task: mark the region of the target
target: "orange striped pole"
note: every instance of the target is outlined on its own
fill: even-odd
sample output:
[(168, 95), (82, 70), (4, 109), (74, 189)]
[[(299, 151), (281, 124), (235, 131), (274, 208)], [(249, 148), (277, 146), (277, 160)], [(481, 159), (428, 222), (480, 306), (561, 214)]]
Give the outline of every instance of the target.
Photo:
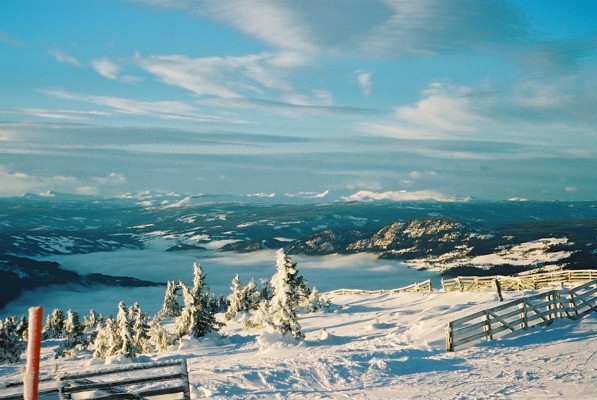
[(24, 400), (38, 400), (38, 394), (39, 376), (40, 358), (41, 332), (43, 308), (40, 306), (29, 308), (29, 324), (28, 337), (27, 360), (27, 367), (23, 381), (24, 385)]

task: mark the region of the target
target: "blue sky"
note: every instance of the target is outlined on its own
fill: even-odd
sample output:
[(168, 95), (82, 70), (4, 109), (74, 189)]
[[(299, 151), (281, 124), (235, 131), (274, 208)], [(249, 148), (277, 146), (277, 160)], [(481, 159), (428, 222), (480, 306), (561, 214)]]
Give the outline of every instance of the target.
[(248, 195), (256, 193), (327, 198), (437, 199), (447, 201), (463, 199), (597, 200), (597, 50), (597, 1), (479, 1), (453, 0), (319, 1), (65, 0), (35, 1), (1, 1), (0, 7), (0, 197), (50, 191), (110, 196), (139, 191)]

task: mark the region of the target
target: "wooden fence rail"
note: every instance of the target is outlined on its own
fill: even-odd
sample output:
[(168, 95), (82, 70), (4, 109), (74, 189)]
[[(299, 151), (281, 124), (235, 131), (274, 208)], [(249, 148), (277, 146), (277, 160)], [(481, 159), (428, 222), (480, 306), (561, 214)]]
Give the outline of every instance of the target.
[(430, 279), (422, 282), (416, 282), (410, 285), (404, 287), (393, 289), (370, 290), (352, 289), (339, 289), (328, 292), (328, 294), (345, 295), (368, 294), (382, 294), (389, 293), (412, 292), (431, 292), (433, 288), (432, 287), (432, 283)]
[(442, 289), (447, 292), (452, 291), (488, 291), (493, 290), (493, 281), (497, 280), (504, 291), (525, 290), (539, 289), (557, 284), (570, 283), (575, 284), (590, 281), (597, 278), (597, 270), (567, 270), (554, 272), (515, 276), (487, 276), (483, 277), (473, 276), (466, 276), (449, 279), (441, 279)]
[(592, 311), (597, 311), (597, 279), (571, 289), (556, 289), (546, 292), (522, 298), (451, 321), (446, 327), (446, 351), (454, 351), (461, 347), (483, 340), (491, 340), (521, 329), (525, 330), (533, 326), (550, 324), (557, 318), (579, 319)]
[[(138, 399), (155, 396), (180, 394), (178, 398), (190, 400), (190, 394), (186, 359), (173, 360), (131, 365), (85, 371), (73, 373), (64, 373), (55, 378), (45, 378), (44, 383), (51, 383), (51, 385), (40, 391), (40, 395), (49, 395), (58, 394), (60, 399), (70, 399), (81, 396), (87, 399)], [(12, 400), (23, 399), (22, 384), (19, 393), (0, 394), (0, 400)], [(5, 386), (12, 388), (17, 387), (18, 383)]]

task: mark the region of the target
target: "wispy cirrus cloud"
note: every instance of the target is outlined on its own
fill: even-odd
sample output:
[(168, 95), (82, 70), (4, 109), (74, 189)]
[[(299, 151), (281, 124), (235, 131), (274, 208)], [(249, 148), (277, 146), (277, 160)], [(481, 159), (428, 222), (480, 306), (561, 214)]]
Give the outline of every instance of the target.
[(243, 109), (260, 109), (285, 114), (341, 115), (374, 115), (381, 112), (374, 109), (345, 106), (328, 105), (329, 100), (317, 98), (317, 95), (309, 98), (304, 96), (288, 97), (289, 101), (295, 100), (295, 102), (288, 102), (250, 98), (216, 98), (201, 100), (200, 104), (222, 107), (229, 107)]
[(124, 74), (122, 72), (122, 67), (111, 60), (107, 58), (103, 58), (95, 60), (91, 63), (92, 68), (100, 75), (108, 79), (113, 80), (118, 80), (127, 83), (132, 83), (137, 82), (141, 79), (135, 76)]
[(249, 95), (259, 95), (268, 90), (272, 90), (280, 92), (293, 92), (293, 86), (287, 78), (289, 70), (302, 66), (307, 62), (305, 58), (290, 54), (283, 54), (273, 55), (268, 53), (229, 57), (214, 57), (192, 58), (185, 55), (155, 56), (148, 57), (136, 56), (135, 61), (140, 67), (159, 78), (162, 82), (188, 90), (198, 95), (226, 98), (237, 98)]
[(221, 1), (165, 0), (131, 0), (148, 6), (184, 10), (197, 17), (215, 19), (276, 48), (312, 53), (324, 52), (369, 55), (393, 58), (416, 54), (432, 54), (456, 48), (472, 49), (513, 44), (528, 36), (526, 22), (515, 7), (502, 1), (488, 1), (480, 3), (473, 0), (431, 0), (427, 1), (409, 0), (348, 1), (341, 4), (311, 0), (297, 2), (290, 0), (264, 0), (248, 2), (240, 0)]
[(152, 102), (126, 98), (107, 96), (97, 96), (74, 93), (58, 89), (47, 89), (42, 91), (47, 95), (61, 99), (94, 104), (107, 107), (119, 113), (149, 116), (153, 116), (168, 119), (178, 119), (209, 122), (215, 122), (221, 120), (217, 117), (207, 116), (198, 113), (195, 107), (180, 101), (154, 101)]
[(64, 52), (57, 48), (51, 48), (48, 52), (52, 57), (58, 61), (58, 62), (68, 64), (77, 67), (81, 67), (82, 63), (75, 57), (71, 55), (65, 54)]
[(17, 48), (18, 47), (22, 46), (22, 41), (19, 39), (10, 36), (1, 31), (0, 32), (0, 43), (4, 44), (8, 46)]
[(64, 109), (51, 109), (29, 108), (22, 109), (0, 109), (0, 113), (3, 114), (22, 115), (39, 117), (60, 120), (66, 119), (67, 120), (86, 120), (110, 116), (110, 112), (96, 111), (70, 110)]

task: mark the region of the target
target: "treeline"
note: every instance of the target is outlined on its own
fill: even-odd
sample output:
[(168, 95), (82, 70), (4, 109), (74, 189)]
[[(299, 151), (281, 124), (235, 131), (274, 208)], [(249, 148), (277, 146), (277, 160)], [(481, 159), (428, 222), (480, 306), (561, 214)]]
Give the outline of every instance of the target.
[[(297, 312), (311, 312), (329, 307), (329, 301), (321, 296), (316, 288), (309, 288), (303, 276), (299, 274), (298, 267), (281, 248), (277, 253), (276, 271), (271, 280), (262, 280), (259, 289), (253, 278), (244, 286), (238, 274), (232, 280), (230, 293), (226, 299), (223, 295), (216, 297), (206, 284), (206, 276), (200, 264), (193, 263), (193, 283), (190, 287), (180, 281), (168, 281), (162, 308), (155, 316), (151, 317), (136, 303), (129, 307), (122, 301), (118, 304), (116, 317), (111, 316), (104, 317), (93, 310), (81, 320), (79, 313), (70, 309), (65, 313), (57, 308), (46, 317), (42, 339), (61, 339), (54, 357), (72, 358), (81, 353), (92, 352), (94, 358), (104, 359), (116, 356), (133, 358), (140, 354), (170, 350), (186, 337), (199, 338), (211, 333), (217, 333), (225, 324), (224, 320), (241, 319), (244, 329), (257, 329), (270, 328), (284, 335), (289, 334), (297, 340), (304, 339)], [(10, 317), (0, 322), (0, 361), (18, 362), (25, 348), (28, 327), (27, 318)], [(218, 313), (223, 313), (223, 318), (215, 318)]]

